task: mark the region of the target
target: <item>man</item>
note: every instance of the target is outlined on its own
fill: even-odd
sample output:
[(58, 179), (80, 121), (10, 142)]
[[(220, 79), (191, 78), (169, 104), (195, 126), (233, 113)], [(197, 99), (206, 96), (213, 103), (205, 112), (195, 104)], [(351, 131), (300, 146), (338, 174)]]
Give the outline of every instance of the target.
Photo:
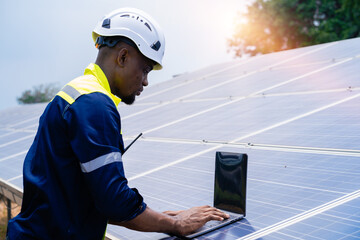
[(144, 202), (139, 192), (128, 187), (123, 168), (122, 157), (124, 147), (121, 131), (121, 124), (117, 106), (121, 100), (127, 104), (132, 104), (137, 96), (143, 91), (143, 87), (148, 85), (147, 75), (153, 69), (160, 69), (165, 46), (164, 37), (160, 29), (154, 21), (142, 11), (127, 8), (117, 10), (109, 14), (98, 24), (93, 32), (93, 37), (99, 51), (95, 64), (90, 64), (83, 75), (67, 84), (48, 105), (40, 119), (38, 131), (31, 147), (25, 159), (23, 172), (24, 178), (24, 192), (21, 213), (8, 223), (8, 239), (102, 239), (108, 222), (140, 231), (152, 231), (179, 234), (188, 234), (201, 227), (209, 220), (222, 220), (228, 216), (219, 210), (209, 206), (196, 207), (182, 211), (169, 211), (162, 213), (151, 210)]

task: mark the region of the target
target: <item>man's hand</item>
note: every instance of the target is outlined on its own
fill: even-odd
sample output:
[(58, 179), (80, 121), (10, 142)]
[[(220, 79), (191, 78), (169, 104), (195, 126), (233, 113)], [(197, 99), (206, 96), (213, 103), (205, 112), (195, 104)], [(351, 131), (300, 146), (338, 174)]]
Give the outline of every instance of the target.
[(175, 224), (176, 230), (175, 234), (185, 235), (189, 234), (195, 231), (201, 227), (207, 222), (213, 220), (221, 221), (225, 219), (229, 218), (229, 215), (223, 212), (216, 208), (209, 206), (203, 206), (199, 207), (194, 207), (187, 210), (177, 211), (166, 211), (163, 213), (175, 218), (176, 220)]
[(221, 221), (230, 217), (226, 214), (218, 209), (208, 206), (202, 206), (200, 207), (194, 207), (187, 210), (175, 211), (166, 211), (162, 213), (154, 211), (148, 207), (145, 210), (145, 211), (133, 219), (129, 221), (119, 222), (115, 222), (110, 220), (109, 223), (126, 227), (135, 230), (149, 232), (161, 232), (179, 235), (186, 235), (191, 233), (201, 227), (207, 222), (211, 220), (216, 220)]

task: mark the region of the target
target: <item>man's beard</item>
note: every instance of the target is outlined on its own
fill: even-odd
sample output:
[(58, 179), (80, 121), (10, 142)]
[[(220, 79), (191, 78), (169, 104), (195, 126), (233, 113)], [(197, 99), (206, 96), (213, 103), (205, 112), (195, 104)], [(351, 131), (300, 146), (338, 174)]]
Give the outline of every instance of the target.
[(136, 96), (134, 93), (133, 95), (132, 95), (125, 97), (121, 98), (122, 102), (123, 102), (128, 105), (130, 105), (134, 103)]

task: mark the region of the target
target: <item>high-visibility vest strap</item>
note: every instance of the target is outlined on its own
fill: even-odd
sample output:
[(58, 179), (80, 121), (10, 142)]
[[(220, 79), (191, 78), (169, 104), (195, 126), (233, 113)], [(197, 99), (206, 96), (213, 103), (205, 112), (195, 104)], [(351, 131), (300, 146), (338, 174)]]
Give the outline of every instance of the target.
[(105, 94), (113, 100), (110, 94), (97, 82), (95, 77), (88, 75), (77, 78), (63, 87), (57, 94), (57, 95), (61, 97), (65, 100), (70, 104), (73, 104), (77, 98), (79, 98), (81, 95), (88, 94), (95, 92), (99, 92)]

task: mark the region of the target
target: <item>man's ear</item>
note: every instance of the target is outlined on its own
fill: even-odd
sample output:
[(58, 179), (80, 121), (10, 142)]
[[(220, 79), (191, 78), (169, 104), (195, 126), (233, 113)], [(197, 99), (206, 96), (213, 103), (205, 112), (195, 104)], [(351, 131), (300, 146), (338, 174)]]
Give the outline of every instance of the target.
[(126, 64), (128, 60), (129, 54), (129, 52), (127, 48), (121, 48), (118, 52), (118, 54), (116, 59), (117, 63), (120, 67), (124, 67)]

